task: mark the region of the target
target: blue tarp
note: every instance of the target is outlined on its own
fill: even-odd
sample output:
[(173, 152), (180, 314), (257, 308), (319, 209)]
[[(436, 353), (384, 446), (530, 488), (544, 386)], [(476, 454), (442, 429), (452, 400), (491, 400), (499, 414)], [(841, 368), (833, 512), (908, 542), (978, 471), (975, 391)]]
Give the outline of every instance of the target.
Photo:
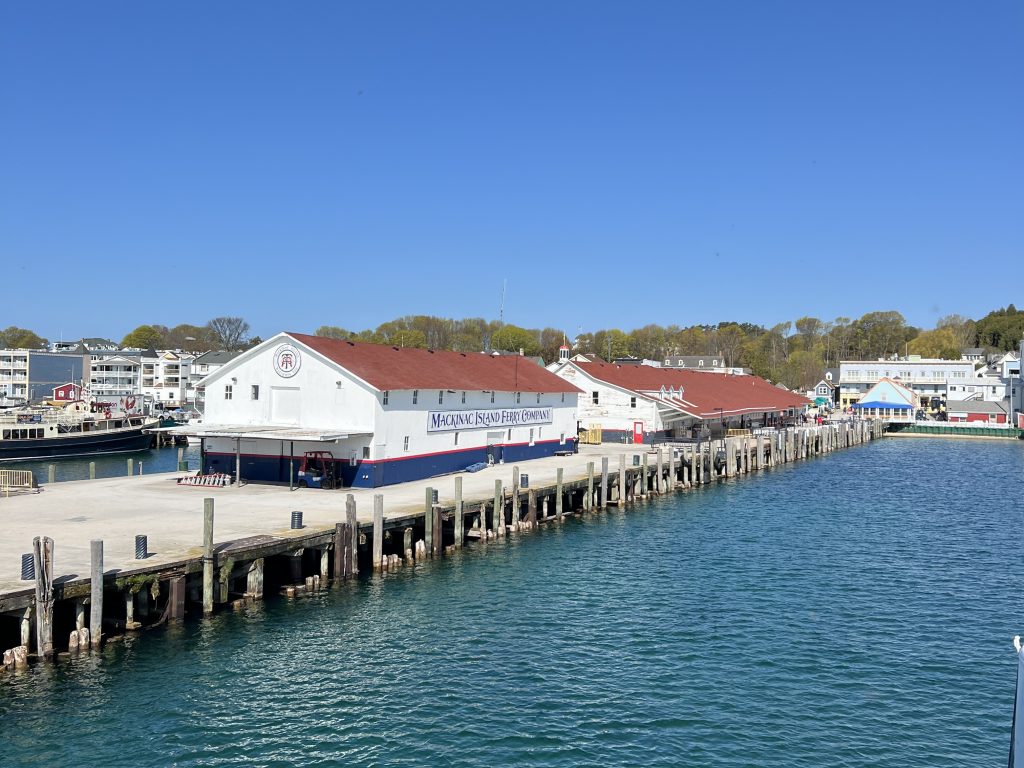
[(911, 405), (904, 403), (897, 403), (881, 401), (873, 401), (871, 402), (861, 402), (853, 404), (852, 408), (879, 408), (902, 409), (912, 409)]

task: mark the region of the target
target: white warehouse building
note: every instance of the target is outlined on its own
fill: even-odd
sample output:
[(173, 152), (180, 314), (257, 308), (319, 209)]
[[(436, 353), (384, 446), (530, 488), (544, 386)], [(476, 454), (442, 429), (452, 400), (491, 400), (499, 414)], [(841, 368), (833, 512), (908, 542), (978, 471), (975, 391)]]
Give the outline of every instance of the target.
[(192, 430), (203, 439), (203, 471), (234, 474), (238, 465), (243, 480), (286, 483), (306, 451), (331, 451), (336, 474), (346, 486), (375, 487), (459, 471), (477, 462), (523, 461), (573, 449), (577, 428), (578, 388), (521, 356), (494, 356), (377, 345), (282, 332), (227, 363), (199, 383), (205, 390), (206, 409), (202, 426)]

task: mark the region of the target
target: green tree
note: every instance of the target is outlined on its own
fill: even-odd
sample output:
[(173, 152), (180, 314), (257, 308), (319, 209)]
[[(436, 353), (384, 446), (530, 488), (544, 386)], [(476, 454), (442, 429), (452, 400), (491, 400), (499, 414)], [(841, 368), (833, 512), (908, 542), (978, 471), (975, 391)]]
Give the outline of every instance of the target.
[(354, 335), (350, 332), (340, 327), (336, 326), (325, 325), (317, 328), (314, 335), (321, 337), (337, 339), (347, 339)]
[(939, 328), (931, 331), (925, 331), (909, 342), (908, 347), (909, 353), (927, 358), (957, 360), (961, 359), (961, 348), (952, 330), (948, 328)]
[(121, 344), (122, 348), (145, 349), (163, 347), (163, 337), (159, 330), (151, 325), (140, 325), (122, 339)]
[(516, 326), (507, 324), (500, 327), (494, 334), (491, 340), (491, 344), (494, 351), (518, 352), (522, 350), (525, 355), (530, 356), (539, 355), (541, 350), (540, 344), (535, 332)]
[(1018, 311), (1012, 303), (1004, 309), (994, 310), (977, 322), (977, 338), (979, 344), (1000, 351), (1009, 351), (1016, 348), (1024, 335), (1024, 311)]
[(163, 342), (166, 347), (172, 349), (179, 349), (189, 352), (198, 353), (208, 351), (214, 348), (215, 344), (208, 328), (191, 324), (179, 324), (163, 333)]
[(955, 342), (962, 352), (964, 349), (973, 347), (977, 342), (977, 329), (976, 324), (973, 320), (957, 314), (950, 314), (939, 319), (936, 325), (936, 329), (947, 329), (953, 334)]
[(0, 348), (19, 349), (38, 349), (46, 347), (47, 341), (32, 331), (14, 326), (10, 326), (0, 332)]

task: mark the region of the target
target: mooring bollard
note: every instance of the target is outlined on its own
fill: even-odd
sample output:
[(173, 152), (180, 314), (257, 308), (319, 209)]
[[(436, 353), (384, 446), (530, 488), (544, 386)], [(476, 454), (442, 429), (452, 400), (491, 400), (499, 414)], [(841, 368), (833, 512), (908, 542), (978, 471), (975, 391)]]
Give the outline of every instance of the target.
[(48, 464), (48, 483), (55, 483), (56, 468), (55, 464)]
[(134, 476), (134, 458), (127, 458), (127, 472), (128, 476)]
[(33, 553), (21, 554), (21, 580), (26, 581), (34, 581), (35, 579), (34, 557)]
[(89, 462), (88, 469), (89, 467), (89, 479), (93, 481), (96, 477), (96, 467), (95, 462)]
[(294, 530), (303, 529), (303, 511), (292, 511), (291, 514), (290, 528)]
[(148, 558), (148, 537), (145, 535), (135, 535), (135, 560), (142, 560)]

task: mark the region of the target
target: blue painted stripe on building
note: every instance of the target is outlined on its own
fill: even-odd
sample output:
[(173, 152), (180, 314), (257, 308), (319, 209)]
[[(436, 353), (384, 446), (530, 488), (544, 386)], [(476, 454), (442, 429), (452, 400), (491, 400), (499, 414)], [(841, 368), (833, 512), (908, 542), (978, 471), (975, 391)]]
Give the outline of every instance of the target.
[[(412, 481), (462, 471), (471, 464), (487, 461), (487, 447), (475, 447), (463, 450), (378, 461), (358, 460), (354, 465), (342, 459), (336, 462), (338, 473), (345, 486), (369, 488)], [(247, 481), (288, 483), (289, 479), (289, 457), (246, 454), (240, 457), (242, 479)], [(556, 451), (570, 449), (572, 443), (561, 444), (558, 440), (539, 443), (496, 446), (495, 461), (514, 462), (553, 456)], [(235, 470), (235, 455), (227, 453), (206, 453), (203, 462), (203, 473), (224, 472), (233, 475)], [(293, 464), (296, 472), (302, 460), (296, 457)]]

